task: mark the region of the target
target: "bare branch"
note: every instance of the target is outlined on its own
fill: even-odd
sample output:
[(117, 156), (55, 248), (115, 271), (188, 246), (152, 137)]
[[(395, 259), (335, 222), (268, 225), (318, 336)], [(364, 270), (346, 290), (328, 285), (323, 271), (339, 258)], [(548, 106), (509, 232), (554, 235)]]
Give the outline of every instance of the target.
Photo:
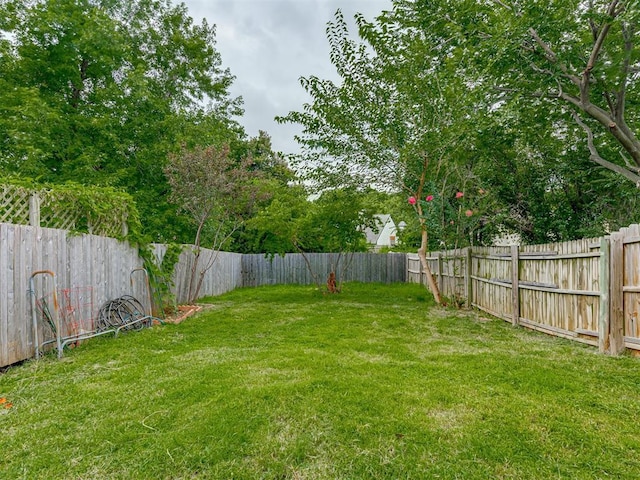
[(598, 27), (595, 23), (593, 19), (590, 19), (589, 21), (590, 27), (592, 34), (594, 42), (597, 40), (599, 33)]
[(624, 154), (621, 150), (620, 153), (619, 151), (621, 157), (624, 161), (626, 165), (626, 168), (632, 171), (640, 174), (640, 167), (637, 167), (639, 166), (633, 164), (630, 159), (626, 156)]
[(589, 58), (584, 72), (588, 75), (594, 67), (603, 45), (606, 38), (611, 27), (611, 23), (606, 23), (601, 26), (598, 37), (595, 42)]
[(547, 43), (543, 41), (535, 29), (531, 27), (529, 29), (529, 33), (540, 47), (544, 50), (546, 58), (553, 63), (557, 63), (557, 57), (555, 53)]
[(572, 115), (575, 121), (584, 129), (587, 134), (587, 142), (590, 153), (590, 160), (606, 168), (623, 176), (634, 183), (638, 189), (640, 187), (640, 176), (619, 165), (609, 161), (600, 156), (594, 142), (594, 136), (592, 130), (583, 122), (575, 111), (573, 111)]
[(611, 95), (609, 92), (604, 92), (603, 95), (610, 110), (611, 114), (615, 117), (616, 109), (616, 105), (614, 101), (612, 100)]
[(570, 73), (568, 68), (564, 64), (559, 62), (556, 54), (546, 42), (545, 43), (534, 28), (529, 28), (529, 33), (535, 41), (543, 50), (545, 54), (545, 58), (550, 62), (558, 66), (558, 67), (565, 75), (571, 82), (578, 86), (582, 85), (580, 77)]
[(558, 98), (562, 98), (563, 93), (564, 94), (562, 86), (559, 80), (560, 79), (556, 79), (556, 82), (558, 86), (558, 92), (557, 96)]

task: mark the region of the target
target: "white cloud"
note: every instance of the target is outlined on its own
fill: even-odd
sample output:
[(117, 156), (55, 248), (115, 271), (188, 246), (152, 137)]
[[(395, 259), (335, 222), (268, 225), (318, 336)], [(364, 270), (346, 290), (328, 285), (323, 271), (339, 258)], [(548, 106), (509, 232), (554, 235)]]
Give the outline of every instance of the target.
[(217, 50), (221, 53), (223, 66), (228, 67), (236, 78), (231, 90), (232, 96), (243, 96), (245, 115), (240, 120), (249, 135), (256, 136), (259, 130), (266, 130), (272, 137), (274, 149), (287, 153), (297, 152), (298, 148), (292, 136), (300, 130), (296, 126), (275, 124), (274, 116), (284, 115), (293, 110), (301, 110), (303, 104), (309, 100), (299, 83), (299, 77), (314, 75), (322, 78), (335, 79), (336, 75), (329, 60), (329, 50), (325, 32), (327, 22), (333, 20), (335, 11), (340, 7), (346, 19), (352, 19), (356, 12), (362, 13), (371, 20), (383, 10), (392, 8), (390, 0), (184, 0), (190, 15), (199, 24), (204, 17), (208, 23), (216, 25)]

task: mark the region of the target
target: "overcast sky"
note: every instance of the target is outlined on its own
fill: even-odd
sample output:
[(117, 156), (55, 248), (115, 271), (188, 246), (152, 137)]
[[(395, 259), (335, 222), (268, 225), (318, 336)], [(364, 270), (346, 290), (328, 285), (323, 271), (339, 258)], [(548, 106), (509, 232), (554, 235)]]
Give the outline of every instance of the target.
[(256, 136), (259, 130), (265, 130), (272, 138), (274, 150), (289, 153), (298, 152), (298, 147), (293, 137), (301, 129), (292, 125), (277, 125), (274, 120), (275, 115), (284, 115), (293, 110), (301, 110), (303, 104), (310, 100), (299, 83), (299, 78), (314, 75), (324, 79), (337, 79), (329, 58), (328, 43), (325, 34), (326, 23), (333, 19), (336, 9), (341, 9), (346, 19), (351, 21), (355, 12), (362, 12), (369, 21), (381, 12), (391, 8), (391, 0), (182, 0), (187, 6), (191, 17), (199, 24), (205, 17), (210, 24), (216, 24), (217, 49), (221, 54), (224, 67), (228, 67), (236, 78), (231, 89), (232, 96), (243, 96), (245, 115), (239, 120), (249, 136)]

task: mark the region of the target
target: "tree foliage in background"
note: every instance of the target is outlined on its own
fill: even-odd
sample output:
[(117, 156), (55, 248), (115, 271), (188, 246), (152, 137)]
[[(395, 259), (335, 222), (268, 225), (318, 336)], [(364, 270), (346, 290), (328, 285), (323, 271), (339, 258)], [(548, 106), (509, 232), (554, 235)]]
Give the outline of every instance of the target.
[(353, 252), (366, 252), (368, 248), (364, 231), (366, 227), (376, 228), (374, 217), (375, 212), (366, 204), (364, 195), (350, 188), (329, 190), (312, 201), (307, 198), (307, 191), (298, 185), (279, 188), (275, 193), (270, 203), (248, 222), (249, 233), (253, 236), (257, 245), (256, 250), (272, 256), (294, 252), (302, 254), (310, 273), (319, 288), (322, 284), (306, 253), (335, 253), (330, 270), (339, 283), (345, 272), (349, 267)]
[[(526, 242), (560, 241), (598, 235), (640, 219), (640, 196), (635, 184), (637, 172), (635, 131), (637, 127), (639, 63), (637, 1), (569, 1), (559, 5), (543, 2), (454, 0), (449, 2), (393, 0), (393, 9), (370, 22), (356, 15), (359, 39), (351, 36), (339, 11), (327, 29), (331, 60), (340, 78), (338, 83), (313, 77), (301, 78), (302, 87), (311, 95), (312, 101), (279, 120), (303, 125), (303, 133), (297, 138), (303, 149), (296, 168), (321, 188), (351, 182), (404, 193), (404, 197), (413, 196), (428, 248), (491, 242), (503, 232), (518, 232)], [(457, 192), (485, 192), (481, 216), (471, 216), (473, 234), (460, 231), (441, 215), (436, 218), (424, 210), (428, 194), (445, 201)], [(400, 237), (411, 243), (412, 221)]]
[(539, 112), (536, 118), (544, 125), (554, 121), (552, 134), (561, 136), (569, 148), (576, 143), (570, 131), (578, 129), (583, 136), (579, 142), (582, 152), (586, 145), (589, 160), (640, 186), (640, 142), (637, 137), (638, 107), (638, 77), (640, 73), (640, 5), (635, 0), (568, 0), (559, 4), (518, 1), (493, 1), (477, 6), (476, 23), (465, 28), (477, 46), (486, 67), (486, 79), (500, 94), (499, 98), (510, 108), (518, 109), (522, 104), (535, 105)]
[[(259, 172), (262, 179), (263, 188), (268, 189), (271, 193), (287, 189), (289, 184), (295, 181), (295, 174), (288, 166), (282, 155), (273, 151), (270, 137), (266, 132), (260, 131), (257, 137), (251, 138), (247, 141), (237, 141), (233, 144), (230, 154), (238, 163), (244, 158), (252, 159), (249, 167), (252, 172)], [(232, 251), (242, 253), (264, 253), (260, 242), (255, 239), (252, 231), (244, 224), (237, 229), (229, 240), (228, 248)]]
[(147, 229), (158, 240), (175, 237), (183, 238), (188, 227), (166, 200), (168, 188), (162, 169), (168, 154), (182, 144), (220, 144), (242, 136), (243, 132), (230, 117), (240, 112), (240, 102), (227, 94), (233, 78), (222, 66), (220, 55), (215, 49), (215, 28), (206, 23), (194, 24), (183, 4), (175, 6), (166, 0), (3, 0), (0, 6), (0, 31), (4, 34), (0, 43), (0, 138), (0, 169), (6, 173), (18, 173), (52, 182), (62, 182), (70, 179), (89, 185), (110, 185), (124, 188), (134, 196)]
[[(340, 78), (334, 82), (311, 76), (300, 80), (312, 99), (300, 112), (292, 112), (279, 120), (303, 125), (302, 152), (295, 168), (320, 191), (377, 189), (393, 194), (394, 220), (409, 218), (401, 237), (405, 245), (422, 246), (421, 250), (474, 243), (490, 243), (501, 231), (518, 232), (526, 242), (559, 241), (600, 234), (640, 220), (638, 115), (640, 5), (632, 0), (568, 0), (560, 3), (517, 0), (393, 0), (393, 8), (372, 21), (356, 16), (359, 38), (354, 38), (340, 12), (327, 29), (331, 60)], [(169, 155), (205, 146), (228, 146), (228, 155), (237, 165), (251, 157), (250, 170), (269, 178), (269, 188), (280, 195), (294, 179), (282, 158), (273, 152), (266, 132), (249, 139), (233, 118), (241, 112), (240, 101), (228, 95), (233, 78), (215, 48), (215, 27), (193, 22), (183, 4), (175, 6), (167, 0), (0, 0), (0, 175), (15, 174), (59, 185), (69, 180), (85, 185), (108, 186), (130, 193), (136, 201), (144, 231), (156, 241), (190, 242), (197, 234), (197, 223), (167, 199), (171, 190), (164, 171)], [(227, 244), (236, 251), (267, 250), (268, 235), (254, 240), (255, 231), (241, 226)], [(463, 191), (467, 202), (484, 190), (482, 205), (468, 205), (475, 214), (452, 226), (461, 213), (452, 208), (457, 191)], [(298, 192), (291, 190), (292, 204), (280, 208), (295, 210)], [(416, 217), (406, 199), (416, 197)], [(437, 204), (425, 201), (432, 194)]]

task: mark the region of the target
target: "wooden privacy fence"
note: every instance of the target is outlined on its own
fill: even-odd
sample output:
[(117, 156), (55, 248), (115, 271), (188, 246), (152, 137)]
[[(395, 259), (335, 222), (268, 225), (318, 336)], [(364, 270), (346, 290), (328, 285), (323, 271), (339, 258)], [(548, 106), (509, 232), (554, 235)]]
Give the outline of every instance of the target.
[[(443, 295), (457, 303), (476, 307), (492, 315), (535, 330), (597, 346), (601, 352), (617, 355), (627, 349), (640, 350), (640, 226), (633, 225), (607, 237), (551, 244), (502, 247), (471, 247), (463, 249), (428, 253), (428, 262)], [(407, 258), (408, 282), (424, 282), (424, 275), (417, 255), (409, 254)]]
[(342, 254), (320, 253), (305, 254), (288, 254), (283, 257), (277, 255), (272, 259), (266, 258), (264, 254), (246, 254), (242, 256), (242, 285), (248, 287), (275, 284), (294, 284), (307, 285), (315, 282), (311, 269), (318, 278), (323, 284), (327, 279), (329, 272), (336, 268), (339, 281), (355, 281), (389, 283), (406, 281), (406, 265), (405, 254), (401, 253), (378, 254), (372, 253), (356, 253)]
[[(138, 253), (138, 249), (116, 239), (85, 234), (73, 235), (63, 230), (0, 223), (0, 367), (33, 357), (35, 352), (31, 315), (30, 278), (33, 272), (47, 270), (55, 274), (58, 291), (72, 295), (81, 290), (83, 307), (92, 310), (88, 313), (94, 320), (100, 307), (106, 302), (125, 295), (131, 295), (138, 299), (146, 309), (150, 308), (149, 292), (144, 279), (137, 270), (143, 267), (143, 262)], [(216, 265), (205, 277), (201, 295), (215, 295), (241, 286), (241, 255), (232, 253), (220, 252)], [(193, 255), (189, 248), (184, 250), (174, 273), (175, 293), (179, 302), (184, 302), (186, 295), (185, 281), (193, 261)], [(38, 296), (50, 293), (52, 285), (47, 276), (36, 277), (35, 289)], [(156, 256), (161, 259), (166, 251), (166, 246), (156, 245), (155, 250)]]
[[(200, 295), (201, 297), (221, 294), (242, 286), (242, 254), (226, 252), (217, 252), (202, 248), (200, 266), (206, 264), (211, 258), (215, 256), (215, 264), (205, 273)], [(173, 282), (172, 291), (178, 304), (188, 303), (188, 295), (189, 281), (195, 260), (192, 246), (185, 246), (174, 269), (172, 281)], [(167, 250), (167, 246), (162, 244), (154, 244), (154, 253), (159, 265)]]
[[(83, 310), (88, 309), (88, 317), (95, 318), (99, 309), (106, 302), (125, 295), (131, 295), (141, 301), (146, 310), (150, 308), (149, 292), (139, 271), (144, 265), (137, 248), (115, 239), (86, 234), (71, 234), (64, 230), (0, 223), (0, 367), (33, 357), (35, 350), (31, 311), (30, 276), (37, 271), (50, 271), (54, 273), (58, 291), (63, 291), (70, 296), (80, 292)], [(281, 283), (309, 284), (313, 281), (301, 256), (296, 254), (276, 257), (271, 262), (262, 255), (246, 255), (202, 249), (202, 265), (213, 255), (217, 255), (214, 266), (205, 273), (200, 296), (217, 295), (239, 287)], [(405, 254), (354, 254), (350, 266), (345, 272), (344, 280), (356, 280), (366, 282), (396, 282), (406, 280)], [(174, 269), (172, 290), (179, 304), (187, 301), (189, 279), (194, 261), (193, 247), (185, 246)], [(331, 265), (338, 261), (335, 254), (310, 254), (308, 258), (318, 275), (325, 279)], [(38, 296), (53, 292), (48, 276), (38, 276), (34, 288)], [(167, 251), (166, 245), (154, 245), (154, 253), (159, 263)]]

